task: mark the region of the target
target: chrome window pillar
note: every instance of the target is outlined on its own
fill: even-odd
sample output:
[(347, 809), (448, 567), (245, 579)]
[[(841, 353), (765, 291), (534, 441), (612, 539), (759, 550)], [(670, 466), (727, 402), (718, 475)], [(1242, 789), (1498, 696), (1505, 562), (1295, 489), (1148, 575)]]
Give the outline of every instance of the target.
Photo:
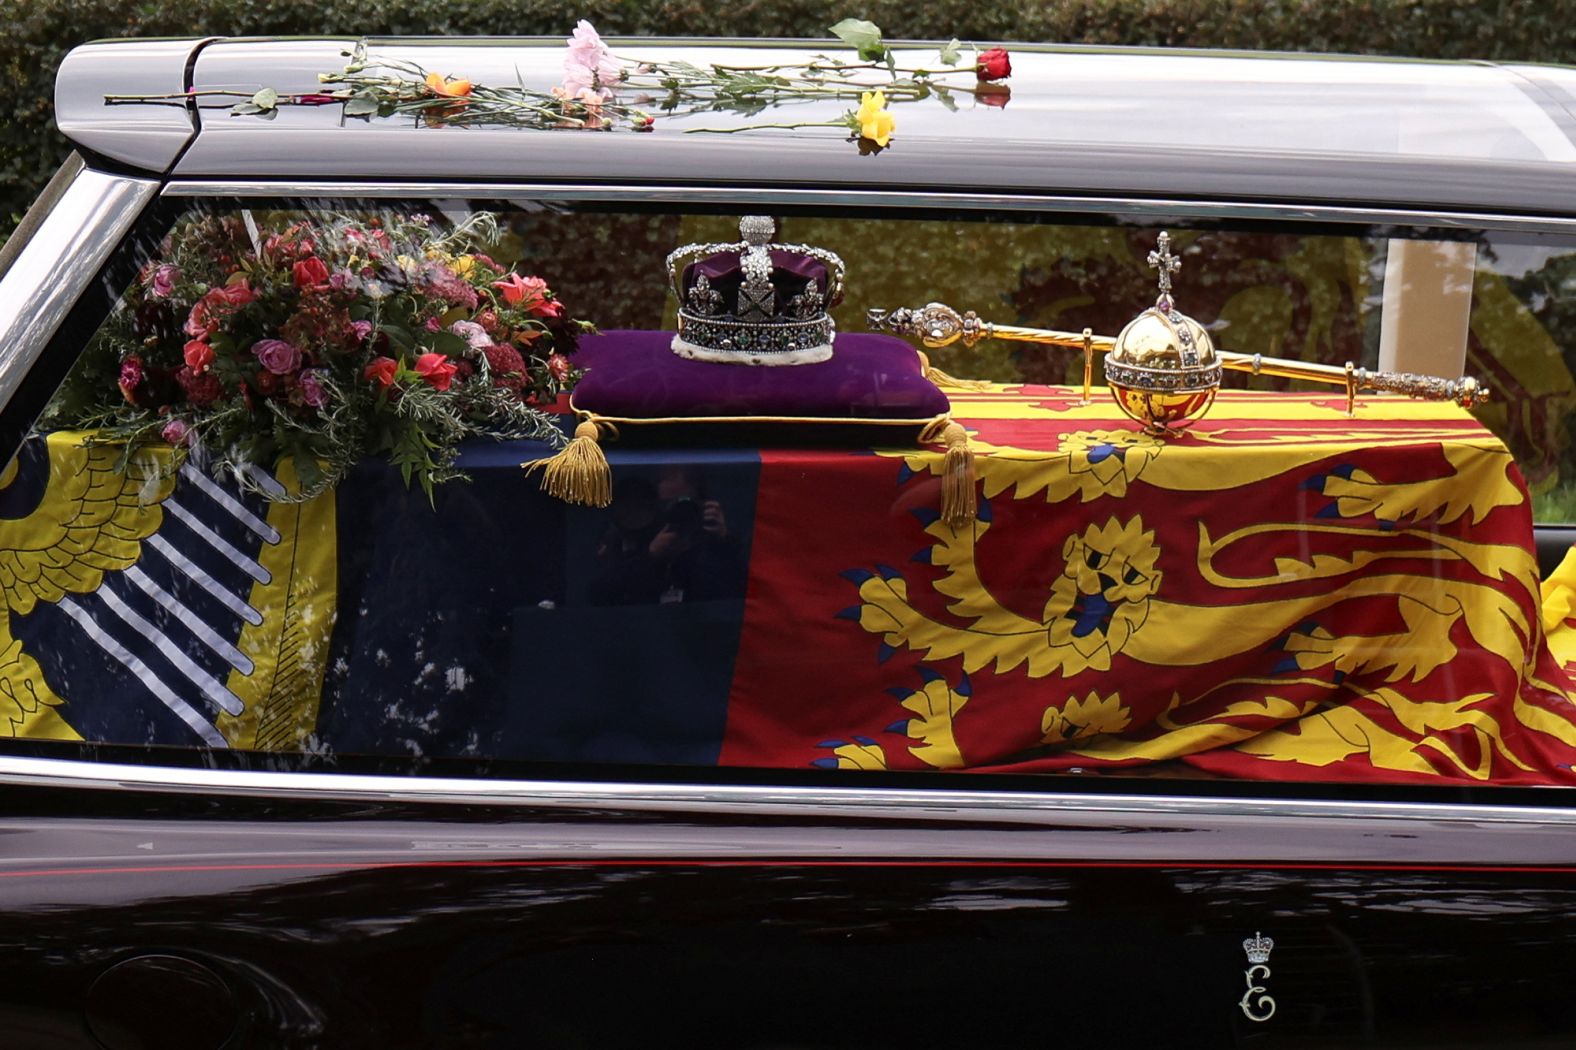
[(159, 190), (158, 181), (132, 178), (81, 168), (17, 250), (0, 286), (0, 409), (7, 404), (83, 292)]

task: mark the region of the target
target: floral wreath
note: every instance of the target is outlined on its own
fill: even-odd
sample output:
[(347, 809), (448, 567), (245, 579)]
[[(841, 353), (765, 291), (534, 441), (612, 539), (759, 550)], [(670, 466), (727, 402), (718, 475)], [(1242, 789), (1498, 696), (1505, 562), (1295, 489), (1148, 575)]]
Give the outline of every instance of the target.
[[(440, 229), (428, 216), (327, 216), (260, 229), (250, 213), (202, 216), (181, 223), (166, 240), (158, 260), (145, 266), (39, 423), (42, 428), (95, 427), (95, 441), (125, 444), (124, 463), (147, 442), (164, 441), (180, 450), (171, 470), (190, 457), (271, 498), (305, 499), (324, 491), (366, 457), (384, 457), (431, 496), (434, 484), (460, 476), (454, 466), (460, 442), (470, 438), (532, 438), (560, 447), (565, 439), (547, 412), (578, 376), (570, 361), (577, 335), (592, 326), (571, 318), (542, 277), (517, 274), (480, 250), (498, 236), (495, 217), (480, 212), (453, 230)], [(249, 467), (271, 468), (280, 458), (291, 458), (302, 487), (285, 497), (255, 481)]]

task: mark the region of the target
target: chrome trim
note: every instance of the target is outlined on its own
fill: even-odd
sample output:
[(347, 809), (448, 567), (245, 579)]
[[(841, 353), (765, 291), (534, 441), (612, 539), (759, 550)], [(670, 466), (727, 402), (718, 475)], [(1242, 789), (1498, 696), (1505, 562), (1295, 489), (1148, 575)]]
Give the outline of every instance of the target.
[(79, 153), (73, 152), (66, 159), (45, 186), (10, 234), (0, 246), (0, 280), (4, 279), (18, 255), (53, 209), (60, 198), (80, 174), (86, 165)]
[[(1576, 808), (1521, 806), (1225, 798), (975, 790), (950, 788), (916, 789), (659, 784), (576, 781), (493, 780), (369, 775), (196, 769), (0, 756), (0, 786), (196, 793), (309, 800), (512, 806), (551, 809), (609, 808), (632, 812), (723, 812), (744, 809), (756, 814), (805, 814), (957, 820), (1004, 820), (1119, 813), (1154, 817), (1273, 818), (1370, 821), (1399, 820), (1432, 824), (1540, 825), (1564, 832), (1576, 825)], [(1576, 840), (1571, 840), (1572, 861), (1576, 863)]]
[(657, 201), (677, 203), (736, 203), (740, 205), (845, 205), (1010, 210), (1040, 210), (1060, 213), (1097, 212), (1138, 217), (1158, 222), (1178, 218), (1267, 220), (1437, 227), (1449, 229), (1576, 233), (1576, 218), (1540, 217), (1490, 213), (1394, 209), (1297, 203), (1054, 196), (906, 191), (615, 184), (321, 181), (183, 180), (167, 183), (162, 194), (173, 197), (352, 197), (442, 199), (507, 199), (520, 196), (532, 201)]
[(155, 198), (159, 185), (156, 181), (133, 179), (83, 168), (20, 251), (0, 286), (0, 397), (0, 408), (7, 404), (70, 310), (150, 201)]

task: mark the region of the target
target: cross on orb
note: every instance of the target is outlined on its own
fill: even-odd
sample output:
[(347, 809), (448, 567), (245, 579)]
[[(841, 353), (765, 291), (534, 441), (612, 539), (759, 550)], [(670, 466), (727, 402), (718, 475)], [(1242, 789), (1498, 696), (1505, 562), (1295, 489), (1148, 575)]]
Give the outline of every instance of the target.
[(1180, 258), (1171, 254), (1169, 233), (1163, 230), (1158, 236), (1158, 249), (1147, 254), (1148, 266), (1158, 270), (1159, 295), (1155, 304), (1165, 312), (1169, 312), (1173, 306), (1171, 274), (1179, 272), (1181, 265)]

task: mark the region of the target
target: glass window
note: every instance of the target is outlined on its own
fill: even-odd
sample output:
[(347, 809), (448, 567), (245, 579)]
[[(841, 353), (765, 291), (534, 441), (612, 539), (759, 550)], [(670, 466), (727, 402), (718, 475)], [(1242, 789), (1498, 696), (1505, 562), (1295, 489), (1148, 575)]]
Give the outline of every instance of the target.
[(1537, 522), (1576, 523), (1576, 447), (1571, 430), (1576, 418), (1576, 247), (1571, 238), (1493, 233), (1481, 247), (1472, 292), (1471, 339), (1468, 350), (1470, 367), (1486, 378), (1500, 397), (1481, 411), (1481, 417), (1511, 448), (1534, 496), (1534, 511)]
[[(1364, 396), (1348, 419), (1345, 388), (1275, 368), (1275, 360), (1486, 377), (1497, 398), (1477, 414), (1511, 447), (1546, 516), (1565, 516), (1571, 241), (1356, 227), (1174, 226), (1175, 304), (1234, 357), (1209, 414), (1170, 437), (1147, 435), (1107, 398), (1096, 353), (1094, 404), (1081, 404), (1084, 360), (1076, 348), (996, 338), (931, 347), (868, 331), (867, 314), (940, 301), (999, 325), (1113, 337), (1156, 299), (1156, 229), (1063, 217), (830, 211), (775, 216), (778, 241), (835, 252), (847, 269), (832, 370), (698, 363), (708, 377), (696, 395), (695, 360), (671, 352), (678, 315), (666, 259), (679, 245), (738, 242), (738, 214), (538, 203), (217, 202), (173, 215), (146, 243), (109, 319), (67, 353), (80, 355), (4, 479), (8, 660), (0, 703), (17, 738), (510, 768), (528, 764), (1172, 775), (1455, 784), (1565, 782), (1576, 747), (1563, 668), (1542, 642), (1527, 496), (1502, 446), (1453, 405)], [(777, 322), (818, 318), (832, 263), (787, 247), (772, 257), (767, 307)], [(687, 311), (745, 314), (748, 273), (735, 254), (717, 268), (679, 271)], [(841, 422), (785, 419), (782, 391)]]

